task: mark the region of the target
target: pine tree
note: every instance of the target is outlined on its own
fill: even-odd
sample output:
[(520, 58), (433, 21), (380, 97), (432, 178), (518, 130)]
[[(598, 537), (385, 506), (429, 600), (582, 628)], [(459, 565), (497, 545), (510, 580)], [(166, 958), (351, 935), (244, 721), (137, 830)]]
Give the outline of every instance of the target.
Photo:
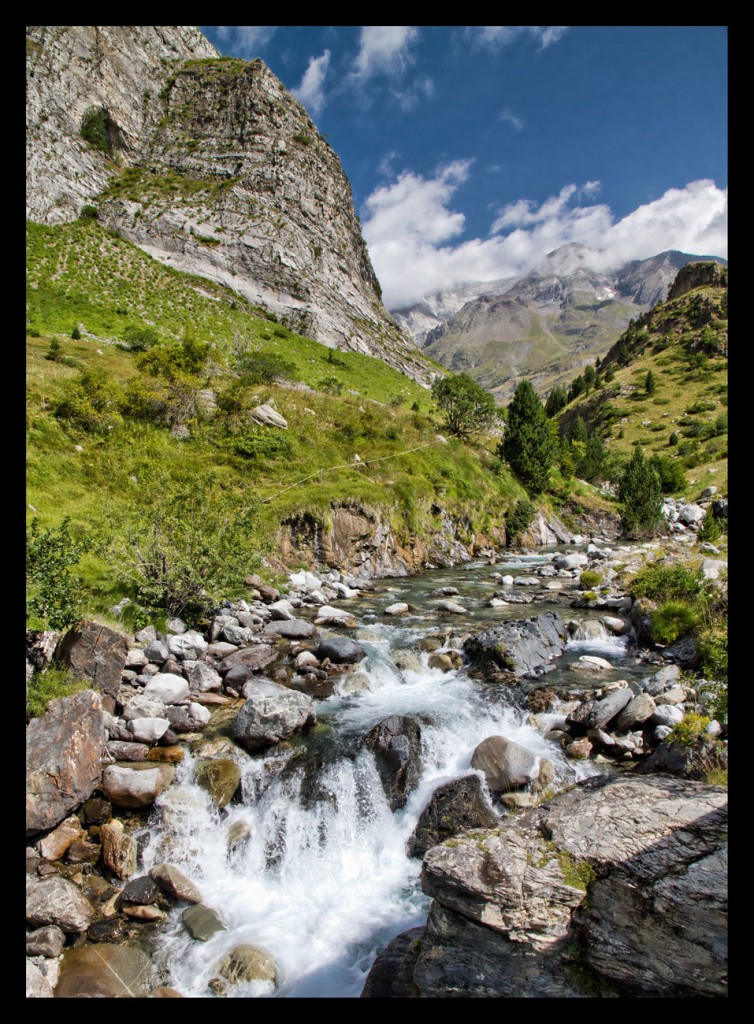
[(662, 519), (662, 504), (660, 479), (654, 469), (644, 457), (641, 447), (636, 444), (631, 460), (627, 463), (619, 485), (619, 499), (623, 505), (622, 521), (624, 532), (630, 536), (649, 535), (657, 531)]
[(650, 370), (648, 370), (646, 375), (645, 382), (645, 390), (648, 395), (653, 395), (656, 391), (656, 381), (653, 372)]
[(507, 427), (498, 450), (499, 456), (507, 461), (518, 478), (529, 491), (536, 494), (544, 490), (547, 484), (550, 470), (556, 458), (558, 446), (554, 433), (541, 402), (530, 382), (524, 379), (517, 387), (513, 398), (508, 407)]

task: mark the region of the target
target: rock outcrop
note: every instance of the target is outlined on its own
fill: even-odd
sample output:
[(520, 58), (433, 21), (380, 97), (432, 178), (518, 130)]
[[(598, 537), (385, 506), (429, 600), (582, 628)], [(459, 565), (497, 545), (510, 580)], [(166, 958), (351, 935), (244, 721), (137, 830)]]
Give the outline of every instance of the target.
[(288, 326), (327, 345), (376, 355), (419, 380), (429, 383), (435, 372), (384, 308), (346, 176), (337, 157), (300, 104), (261, 60), (223, 59), (196, 28), (185, 26), (37, 26), (27, 30), (27, 217), (54, 224), (78, 218), (84, 205), (97, 205), (100, 220), (165, 264), (218, 282), (281, 318)]

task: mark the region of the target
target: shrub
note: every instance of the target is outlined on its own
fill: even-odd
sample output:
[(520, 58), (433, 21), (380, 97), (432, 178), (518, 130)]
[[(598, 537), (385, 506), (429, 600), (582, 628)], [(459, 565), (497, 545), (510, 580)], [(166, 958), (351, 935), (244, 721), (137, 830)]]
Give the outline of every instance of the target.
[(338, 396), (340, 395), (343, 389), (343, 385), (336, 377), (330, 377), (320, 380), (317, 386), (319, 390)]
[(132, 351), (142, 352), (147, 350), (159, 343), (159, 336), (155, 328), (147, 326), (128, 325), (125, 329), (123, 337)]
[(651, 624), (650, 629), (652, 640), (656, 643), (668, 645), (685, 636), (693, 631), (697, 622), (697, 615), (690, 606), (682, 602), (676, 601), (666, 601), (657, 610), (651, 613)]
[(38, 619), (42, 622), (42, 628), (61, 630), (77, 621), (81, 615), (82, 581), (72, 570), (86, 549), (86, 543), (73, 535), (69, 517), (64, 518), (58, 527), (42, 530), (38, 518), (34, 517), (26, 533), (26, 572), (27, 582), (26, 615), (27, 621)]
[(506, 523), (507, 545), (510, 546), (528, 527), (534, 518), (536, 511), (535, 506), (527, 499), (521, 499), (516, 504), (509, 514)]
[(89, 107), (84, 113), (80, 129), (80, 136), (96, 149), (109, 154), (111, 150), (110, 129), (111, 124), (108, 111), (103, 107)]
[(293, 444), (289, 438), (279, 433), (250, 431), (230, 436), (223, 446), (230, 449), (233, 453), (249, 459), (273, 460), (277, 458), (290, 458), (293, 453)]
[(721, 528), (710, 507), (707, 510), (697, 532), (697, 539), (701, 542), (708, 542), (713, 543), (718, 540), (721, 534)]
[[(717, 620), (698, 632), (697, 638), (700, 657), (700, 670), (716, 682), (723, 683), (727, 686), (728, 674), (728, 641), (727, 622), (723, 620)], [(727, 713), (727, 688), (725, 697)]]
[(695, 713), (687, 713), (679, 723), (675, 724), (667, 738), (668, 744), (680, 745), (687, 748), (694, 747), (703, 736), (710, 721), (709, 717)]
[(82, 221), (98, 220), (98, 208), (89, 204), (85, 204), (80, 211), (79, 218)]
[(634, 598), (645, 597), (655, 601), (668, 601), (672, 600), (694, 602), (704, 591), (705, 581), (701, 566), (693, 568), (681, 565), (666, 566), (655, 562), (639, 571), (628, 585), (628, 591)]
[(61, 361), (63, 355), (62, 346), (57, 338), (53, 337), (50, 342), (48, 351), (45, 356), (45, 359), (57, 362)]
[(122, 421), (119, 409), (123, 399), (123, 392), (119, 385), (109, 377), (104, 369), (96, 367), (84, 370), (76, 380), (69, 383), (62, 398), (57, 404), (54, 411), (56, 417), (65, 421), (73, 427), (88, 433), (107, 433)]
[(72, 340), (81, 340), (81, 333), (79, 327), (76, 325), (73, 326), (70, 336)]
[(655, 471), (660, 481), (661, 493), (666, 494), (676, 493), (685, 490), (687, 482), (683, 467), (678, 461), (655, 453), (648, 462)]
[(602, 575), (600, 572), (592, 570), (586, 570), (580, 574), (580, 585), (581, 589), (588, 590), (592, 589), (600, 584), (602, 580)]

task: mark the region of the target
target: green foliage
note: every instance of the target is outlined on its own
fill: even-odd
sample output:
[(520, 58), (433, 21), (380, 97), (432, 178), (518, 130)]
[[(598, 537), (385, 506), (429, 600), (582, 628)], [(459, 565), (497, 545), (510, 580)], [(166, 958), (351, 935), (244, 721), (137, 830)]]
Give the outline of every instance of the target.
[[(728, 638), (727, 621), (723, 619), (715, 619), (707, 626), (699, 631), (697, 638), (701, 661), (700, 670), (708, 677), (717, 682), (725, 685), (725, 713), (727, 718), (728, 647)], [(722, 721), (717, 712), (715, 710), (715, 717)]]
[(555, 461), (558, 449), (555, 435), (541, 402), (530, 382), (525, 380), (520, 382), (508, 407), (508, 420), (503, 439), (498, 448), (498, 454), (505, 459), (524, 486), (532, 493), (537, 494), (546, 489), (550, 471)]
[(131, 508), (111, 517), (103, 526), (100, 548), (121, 579), (132, 587), (136, 599), (143, 607), (181, 616), (193, 621), (203, 616), (214, 604), (238, 591), (245, 575), (260, 564), (250, 538), (258, 513), (258, 499), (241, 493), (224, 490), (216, 478), (209, 475), (194, 479), (188, 484), (174, 485), (164, 477), (156, 477), (140, 490), (139, 501)]
[(81, 333), (79, 327), (75, 324), (71, 331), (71, 335), (70, 336), (72, 340), (81, 340)]
[(648, 370), (645, 378), (644, 385), (647, 396), (655, 394), (657, 386), (655, 377), (652, 370)]
[(451, 375), (436, 378), (431, 387), (432, 396), (439, 406), (445, 416), (445, 427), (450, 434), (464, 439), (475, 433), (491, 429), (497, 419), (494, 397), (464, 373), (457, 375)]
[(660, 482), (661, 492), (666, 495), (684, 491), (687, 483), (682, 464), (676, 460), (656, 454), (649, 459), (649, 464), (656, 472)]
[(34, 517), (26, 533), (26, 575), (27, 581), (26, 614), (27, 623), (33, 620), (40, 620), (41, 628), (61, 630), (77, 621), (81, 613), (82, 587), (81, 578), (72, 572), (86, 549), (86, 544), (74, 536), (69, 518), (65, 517), (58, 527), (42, 530), (38, 517)]
[(84, 222), (98, 219), (98, 209), (96, 206), (89, 204), (85, 204), (82, 208), (79, 214), (79, 220), (84, 221)]
[(318, 389), (329, 394), (339, 396), (343, 390), (343, 384), (335, 377), (330, 376), (321, 380), (317, 384)]
[(714, 515), (711, 507), (709, 507), (706, 512), (697, 532), (697, 539), (701, 542), (708, 542), (713, 543), (721, 537), (721, 528), (717, 520)]
[(28, 683), (26, 694), (26, 711), (27, 719), (40, 716), (44, 714), (50, 701), (58, 698), (65, 697), (88, 688), (89, 683), (86, 679), (76, 678), (70, 670), (55, 665), (51, 665), (44, 670), (34, 673)]
[(527, 499), (521, 499), (516, 504), (508, 516), (506, 522), (507, 543), (509, 547), (528, 527), (534, 518), (536, 511), (535, 506)]
[(223, 445), (234, 453), (250, 460), (273, 460), (279, 458), (290, 458), (293, 454), (293, 445), (288, 437), (278, 432), (246, 430), (245, 432), (229, 436)]
[(689, 605), (680, 601), (666, 601), (655, 611), (651, 613), (651, 622), (650, 629), (652, 640), (656, 643), (667, 645), (693, 632), (697, 622), (697, 615)]
[(632, 457), (626, 466), (619, 485), (619, 500), (623, 505), (622, 522), (624, 531), (630, 536), (652, 534), (656, 532), (662, 520), (661, 484), (656, 472), (644, 457), (640, 447), (636, 446)]
[(54, 336), (50, 341), (49, 349), (45, 356), (45, 359), (56, 362), (62, 361), (63, 353), (62, 347), (59, 340)]
[(83, 371), (76, 380), (67, 383), (63, 390), (63, 396), (54, 408), (55, 416), (74, 429), (89, 434), (106, 434), (121, 423), (120, 406), (123, 399), (123, 389), (110, 378), (104, 369), (94, 367)]
[(670, 435), (668, 442), (668, 446), (677, 446), (679, 442), (679, 436), (677, 432), (673, 431)]
[(563, 386), (558, 385), (549, 392), (545, 407), (545, 412), (548, 418), (552, 418), (568, 403), (568, 394)]
[(667, 738), (667, 742), (672, 745), (678, 745), (688, 748), (693, 748), (704, 735), (707, 727), (710, 723), (710, 718), (704, 715), (693, 713), (687, 713), (680, 722), (675, 724)]
[(131, 351), (144, 352), (159, 343), (159, 335), (155, 328), (149, 326), (139, 325), (128, 325), (125, 329), (123, 336)]
[(655, 562), (641, 569), (628, 584), (628, 590), (633, 598), (645, 597), (655, 601), (667, 601), (671, 600), (693, 602), (704, 592), (705, 580), (701, 566), (692, 567), (684, 565), (665, 565)]
[(581, 573), (579, 584), (581, 589), (588, 590), (595, 588), (602, 582), (602, 575), (600, 572), (593, 570), (586, 570)]
[(84, 113), (80, 129), (80, 134), (82, 138), (95, 148), (107, 154), (111, 153), (110, 127), (111, 123), (107, 109), (103, 107), (89, 107)]

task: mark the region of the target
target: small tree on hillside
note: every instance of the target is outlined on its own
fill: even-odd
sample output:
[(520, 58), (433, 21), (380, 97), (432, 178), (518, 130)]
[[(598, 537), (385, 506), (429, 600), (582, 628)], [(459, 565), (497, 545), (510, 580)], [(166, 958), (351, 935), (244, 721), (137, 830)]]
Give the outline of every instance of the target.
[(654, 469), (644, 457), (641, 447), (636, 444), (631, 460), (627, 463), (619, 484), (619, 499), (623, 506), (622, 522), (625, 533), (631, 536), (650, 535), (656, 532), (662, 520), (662, 504), (660, 479)]
[(508, 422), (503, 439), (498, 449), (498, 454), (507, 461), (518, 478), (529, 491), (536, 494), (544, 490), (547, 484), (550, 470), (557, 456), (558, 445), (554, 430), (547, 417), (543, 405), (530, 382), (524, 379), (517, 387), (513, 398), (508, 407)]
[(466, 373), (438, 378), (432, 383), (431, 394), (445, 415), (447, 432), (465, 439), (473, 433), (489, 429), (496, 423), (498, 416), (493, 396), (474, 381)]

